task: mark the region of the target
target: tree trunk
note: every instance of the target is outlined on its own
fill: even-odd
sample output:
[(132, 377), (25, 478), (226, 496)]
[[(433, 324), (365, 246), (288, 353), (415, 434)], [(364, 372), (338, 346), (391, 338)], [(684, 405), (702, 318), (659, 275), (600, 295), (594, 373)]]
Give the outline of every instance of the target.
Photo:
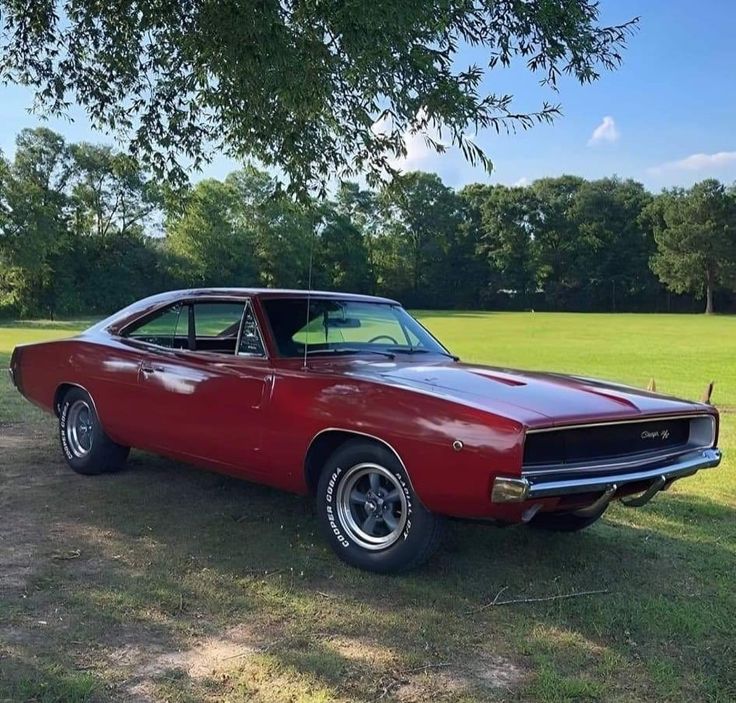
[(711, 314), (714, 312), (713, 305), (713, 288), (712, 284), (709, 279), (706, 285), (706, 303), (705, 314)]

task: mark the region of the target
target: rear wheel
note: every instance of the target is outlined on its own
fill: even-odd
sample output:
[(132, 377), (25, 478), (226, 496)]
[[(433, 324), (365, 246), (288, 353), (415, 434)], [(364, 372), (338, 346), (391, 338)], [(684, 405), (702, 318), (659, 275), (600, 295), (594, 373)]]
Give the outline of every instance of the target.
[(88, 393), (80, 388), (72, 388), (64, 396), (60, 405), (59, 420), (59, 434), (62, 450), (67, 463), (75, 472), (86, 475), (94, 475), (119, 470), (124, 464), (129, 452), (129, 448), (116, 444), (105, 433), (97, 416), (94, 405)]
[(528, 523), (531, 527), (550, 531), (573, 532), (585, 529), (599, 520), (608, 506), (604, 506), (602, 510), (590, 516), (585, 516), (577, 515), (573, 512), (559, 512), (539, 513)]
[(352, 565), (366, 570), (387, 573), (404, 571), (415, 567), (427, 560), (438, 547), (441, 533), (442, 519), (429, 511), (420, 504), (410, 484), (404, 468), (392, 452), (380, 444), (364, 440), (353, 440), (340, 447), (329, 459), (320, 476), (317, 493), (318, 509), (322, 529), (330, 544), (340, 558)]

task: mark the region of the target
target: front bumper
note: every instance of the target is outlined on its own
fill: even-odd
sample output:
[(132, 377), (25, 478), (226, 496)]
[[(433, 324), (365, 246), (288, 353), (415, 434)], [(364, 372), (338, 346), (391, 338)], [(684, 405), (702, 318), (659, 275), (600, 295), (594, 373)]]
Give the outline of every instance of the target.
[(561, 497), (578, 494), (603, 492), (612, 496), (628, 484), (650, 484), (654, 486), (665, 486), (678, 479), (695, 474), (698, 470), (716, 467), (721, 462), (721, 453), (719, 449), (713, 448), (688, 453), (680, 456), (673, 463), (644, 470), (606, 475), (592, 475), (554, 480), (522, 477), (518, 478), (496, 477), (492, 486), (491, 498), (494, 503), (516, 503), (539, 499)]

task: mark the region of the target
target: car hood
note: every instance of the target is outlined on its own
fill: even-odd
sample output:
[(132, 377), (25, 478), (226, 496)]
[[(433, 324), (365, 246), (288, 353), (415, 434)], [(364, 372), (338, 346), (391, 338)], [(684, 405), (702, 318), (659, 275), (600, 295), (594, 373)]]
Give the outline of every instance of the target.
[(460, 363), (434, 364), (404, 364), (400, 363), (360, 362), (356, 361), (351, 364), (350, 374), (385, 384), (432, 395), (516, 420), (527, 426), (550, 426), (582, 422), (637, 418), (646, 416), (701, 412), (707, 409), (705, 405), (681, 400), (618, 384), (586, 378), (559, 374), (516, 370)]

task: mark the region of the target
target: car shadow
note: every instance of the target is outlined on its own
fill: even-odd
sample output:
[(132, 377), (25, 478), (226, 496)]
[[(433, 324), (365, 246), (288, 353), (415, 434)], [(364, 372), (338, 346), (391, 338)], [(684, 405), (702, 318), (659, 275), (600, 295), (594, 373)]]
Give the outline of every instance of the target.
[[(724, 586), (732, 580), (736, 510), (727, 505), (687, 494), (665, 495), (638, 514), (616, 506), (601, 523), (580, 534), (552, 534), (521, 527), (503, 529), (451, 521), (444, 549), (425, 567), (403, 576), (374, 576), (345, 566), (324, 544), (311, 500), (133, 452), (127, 471), (91, 479), (68, 473), (57, 458), (35, 469), (54, 472), (54, 480), (32, 492), (17, 487), (11, 506), (48, 526), (36, 550), (40, 563), (19, 597), (4, 597), (8, 626), (0, 626), (3, 655), (0, 666), (26, 672), (23, 681), (48, 681), (49, 686), (84, 689), (88, 678), (113, 697), (168, 698), (173, 691), (196, 700), (259, 690), (264, 700), (279, 700), (309, 692), (359, 701), (398, 698), (483, 700), (537, 697), (541, 684), (561, 693), (574, 685), (604, 699), (607, 691), (655, 691), (660, 698), (690, 690), (696, 699), (704, 690), (727, 691), (734, 683), (732, 666), (714, 653), (735, 611), (733, 591)], [(718, 525), (730, 526), (719, 542)]]

